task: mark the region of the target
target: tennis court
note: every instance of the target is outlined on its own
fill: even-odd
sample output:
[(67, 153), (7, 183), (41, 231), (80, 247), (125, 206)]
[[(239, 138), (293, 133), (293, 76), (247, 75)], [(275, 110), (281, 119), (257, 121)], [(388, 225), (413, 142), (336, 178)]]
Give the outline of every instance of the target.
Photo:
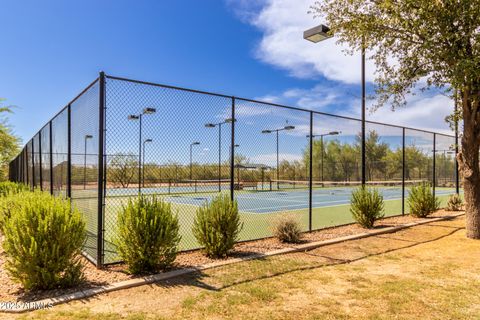
[[(291, 182), (275, 182), (258, 182), (254, 188), (250, 183), (250, 189), (236, 192), (235, 197), (238, 203), (240, 212), (253, 214), (264, 214), (269, 213), (295, 211), (309, 208), (309, 201), (308, 182), (303, 181)], [(158, 195), (168, 202), (179, 205), (186, 205), (198, 207), (210, 201), (217, 195), (218, 191), (227, 192), (229, 188), (228, 181), (214, 181), (205, 182), (199, 181), (178, 184), (173, 183), (166, 186), (143, 188), (142, 193), (146, 195)], [(312, 207), (316, 208), (349, 205), (352, 192), (356, 186), (329, 186), (316, 182), (312, 191)], [(385, 182), (385, 184), (395, 186), (380, 186), (376, 188), (383, 196), (385, 201), (402, 200), (402, 191), (401, 184), (394, 182)], [(107, 195), (122, 196), (134, 196), (138, 195), (138, 189), (110, 189)], [(436, 195), (440, 197), (454, 193), (454, 188), (436, 188)], [(405, 191), (408, 196), (409, 186)], [(315, 185), (322, 185), (322, 187), (315, 187)]]
[[(267, 192), (255, 192), (239, 193), (235, 197), (238, 203), (239, 211), (246, 213), (262, 214), (266, 213), (291, 211), (309, 208), (309, 197), (308, 190), (296, 190), (283, 190)], [(317, 189), (313, 190), (313, 195), (312, 208), (349, 205), (352, 191), (352, 187), (336, 187), (338, 188)], [(183, 204), (198, 206), (202, 205), (206, 202), (211, 200), (214, 195), (176, 195), (163, 198), (170, 203)], [(384, 200), (401, 200), (402, 194), (401, 188), (387, 187), (378, 189), (383, 194)], [(437, 196), (447, 195), (455, 192), (451, 189), (445, 188), (436, 191)]]
[[(235, 191), (235, 198), (237, 202), (243, 227), (238, 240), (250, 240), (272, 236), (273, 225), (278, 218), (285, 215), (295, 218), (306, 232), (309, 228), (309, 191), (302, 182), (297, 181), (294, 186), (291, 182), (274, 183), (258, 183), (256, 189)], [(173, 211), (177, 213), (180, 223), (180, 233), (182, 237), (180, 245), (181, 251), (200, 247), (191, 232), (197, 208), (220, 194), (218, 182), (202, 183), (198, 182), (196, 192), (194, 184), (174, 183), (169, 188), (165, 186), (141, 189), (144, 195), (155, 195), (172, 204)], [(350, 211), (351, 194), (356, 186), (348, 185), (342, 186), (316, 187), (312, 189), (312, 209), (311, 222), (313, 230), (355, 222)], [(138, 194), (138, 188), (107, 190), (105, 220), (110, 222), (105, 235), (106, 261), (115, 261), (118, 259), (111, 241), (115, 236), (115, 223), (118, 212), (130, 198), (135, 198)], [(402, 191), (401, 186), (374, 186), (383, 195), (385, 202), (385, 216), (393, 216), (402, 214)], [(444, 205), (449, 195), (455, 193), (455, 188), (436, 188), (436, 195)], [(221, 193), (229, 193), (227, 183), (222, 181), (220, 185)], [(405, 186), (405, 193), (407, 197), (410, 186)], [(409, 211), (407, 203), (405, 203), (405, 213)], [(394, 184), (392, 181), (384, 184)]]

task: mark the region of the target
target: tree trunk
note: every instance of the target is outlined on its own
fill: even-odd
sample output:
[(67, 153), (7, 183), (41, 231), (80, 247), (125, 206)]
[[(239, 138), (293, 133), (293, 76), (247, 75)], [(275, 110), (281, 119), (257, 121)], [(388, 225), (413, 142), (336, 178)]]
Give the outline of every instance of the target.
[(463, 154), (465, 163), (465, 166), (472, 169), (464, 170), (464, 176), (466, 171), (471, 171), (466, 173), (469, 175), (464, 177), (464, 192), (466, 215), (466, 222), (467, 238), (480, 239), (480, 181), (478, 155), (478, 142), (475, 147), (470, 146), (466, 147), (462, 142)]
[(461, 142), (462, 146), (462, 150), (457, 156), (459, 168), (463, 175), (466, 218), (466, 232), (468, 238), (480, 239), (480, 183), (479, 152), (480, 143), (479, 135), (480, 125), (477, 118), (477, 112), (472, 112), (472, 106), (469, 100), (468, 94), (465, 94), (463, 101), (463, 117), (464, 121), (463, 136)]

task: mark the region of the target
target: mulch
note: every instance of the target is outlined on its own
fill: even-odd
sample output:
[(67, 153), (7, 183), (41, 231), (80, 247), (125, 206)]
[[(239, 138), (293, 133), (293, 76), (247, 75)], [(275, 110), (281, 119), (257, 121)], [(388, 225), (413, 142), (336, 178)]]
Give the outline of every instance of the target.
[[(0, 245), (0, 302), (27, 301), (33, 301), (46, 298), (50, 298), (82, 290), (122, 281), (139, 277), (128, 274), (126, 264), (121, 264), (113, 265), (98, 269), (92, 264), (82, 257), (82, 262), (84, 266), (84, 271), (85, 281), (79, 286), (68, 289), (61, 289), (41, 291), (34, 291), (28, 292), (22, 289), (21, 285), (12, 281), (4, 267), (5, 259), (5, 254)], [(267, 238), (259, 240), (237, 243), (229, 256), (225, 260), (259, 254), (279, 249), (296, 247), (296, 244), (286, 244), (279, 241), (275, 238)], [(302, 239), (302, 244), (312, 242), (332, 239), (365, 232), (365, 229), (355, 224), (341, 226), (323, 229), (311, 232), (304, 233)], [(205, 256), (200, 249), (192, 251), (179, 253), (172, 268), (175, 269), (187, 267), (193, 267), (217, 261), (219, 259), (212, 259)], [(377, 229), (401, 225), (421, 220), (410, 215), (385, 218), (377, 222)], [(429, 216), (433, 218), (438, 217), (447, 216), (453, 213), (444, 210), (440, 210)]]

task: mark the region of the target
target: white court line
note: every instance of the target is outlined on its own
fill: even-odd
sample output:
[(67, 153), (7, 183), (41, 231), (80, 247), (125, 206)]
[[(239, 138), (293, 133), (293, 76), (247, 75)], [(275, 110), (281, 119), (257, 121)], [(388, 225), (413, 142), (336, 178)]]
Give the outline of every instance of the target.
[[(283, 205), (275, 206), (261, 207), (251, 208), (247, 208), (248, 211), (240, 210), (245, 213), (258, 214), (265, 214), (271, 212), (254, 212), (260, 210), (265, 210), (286, 211), (295, 211), (295, 209), (283, 209), (287, 208), (308, 209), (308, 202), (304, 201), (300, 201), (288, 199), (270, 198), (264, 198), (240, 197), (236, 197), (244, 200), (254, 199), (259, 200), (280, 201), (295, 202), (302, 203), (300, 204)], [(336, 207), (340, 206), (349, 205), (349, 199), (342, 199), (344, 200), (325, 201), (321, 202), (317, 201), (312, 201), (312, 207), (315, 206), (314, 208), (332, 207)], [(172, 201), (173, 202), (179, 204), (198, 207), (198, 205), (188, 203)], [(402, 200), (401, 196), (400, 198), (394, 198), (386, 199), (383, 201), (393, 201)], [(194, 198), (188, 197), (181, 197), (184, 199), (192, 199)], [(329, 205), (335, 203), (342, 203), (337, 205)], [(175, 200), (174, 198), (170, 200)]]
[[(308, 203), (306, 203), (306, 206), (298, 204), (286, 205), (279, 207), (280, 206), (271, 207), (267, 207), (253, 208), (253, 210), (260, 210), (273, 209), (282, 210), (283, 207), (287, 207), (285, 208), (292, 207), (301, 207), (301, 209), (308, 209)], [(343, 202), (344, 204), (348, 204), (348, 200), (337, 200), (339, 201), (320, 202), (313, 202), (312, 205), (322, 204), (321, 208), (322, 207), (333, 207), (327, 204), (335, 203), (338, 203)], [(326, 204), (328, 205), (323, 205)]]
[[(240, 199), (249, 200), (256, 200), (260, 201), (264, 200), (271, 201), (280, 201), (295, 202), (304, 203), (306, 200), (308, 203), (308, 198), (307, 198), (303, 201), (297, 200), (293, 200), (290, 198), (285, 199), (279, 198), (261, 197), (257, 198), (241, 198)], [(239, 198), (238, 196), (237, 199), (239, 199)]]
[[(347, 203), (343, 203), (345, 204), (333, 205), (329, 206), (325, 206), (313, 207), (312, 209), (328, 208), (339, 207), (347, 205), (350, 205)], [(275, 211), (268, 212), (258, 212), (246, 211), (242, 211), (242, 213), (257, 214), (266, 214), (275, 213)], [(281, 210), (283, 209), (276, 207), (266, 208), (268, 209), (277, 209), (277, 213), (279, 211), (288, 212), (293, 211), (297, 211), (298, 209)], [(385, 202), (390, 201), (396, 201), (401, 200), (401, 198), (398, 198), (394, 199), (390, 199), (384, 200)], [(301, 209), (308, 209), (308, 205), (307, 207), (298, 208)], [(258, 208), (254, 208), (253, 210), (259, 210)], [(327, 202), (322, 202), (322, 204), (326, 203)], [(291, 205), (294, 206), (299, 206), (297, 205)]]

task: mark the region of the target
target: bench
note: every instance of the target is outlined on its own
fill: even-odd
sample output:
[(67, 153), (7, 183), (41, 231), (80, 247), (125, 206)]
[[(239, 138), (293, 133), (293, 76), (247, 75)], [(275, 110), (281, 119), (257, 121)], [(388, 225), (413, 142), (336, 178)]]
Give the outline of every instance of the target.
[(243, 190), (247, 188), (252, 188), (250, 189), (258, 190), (258, 183), (256, 182), (245, 181), (238, 183), (237, 181), (234, 186), (234, 190)]

